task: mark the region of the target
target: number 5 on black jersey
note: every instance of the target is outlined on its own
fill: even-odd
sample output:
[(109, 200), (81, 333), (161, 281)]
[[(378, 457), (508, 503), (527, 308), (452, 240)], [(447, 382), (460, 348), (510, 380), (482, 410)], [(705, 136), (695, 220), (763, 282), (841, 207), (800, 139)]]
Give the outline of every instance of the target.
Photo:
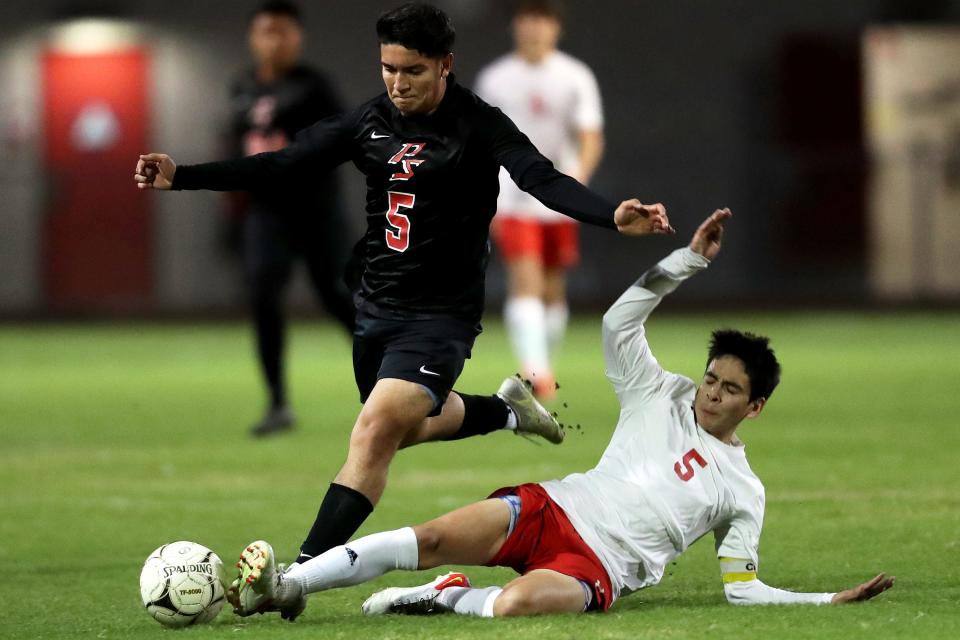
[(405, 252), (409, 246), (410, 218), (406, 215), (398, 212), (402, 209), (411, 209), (414, 205), (416, 194), (388, 191), (388, 208), (386, 212), (388, 227), (385, 231), (386, 245), (391, 249), (398, 252)]

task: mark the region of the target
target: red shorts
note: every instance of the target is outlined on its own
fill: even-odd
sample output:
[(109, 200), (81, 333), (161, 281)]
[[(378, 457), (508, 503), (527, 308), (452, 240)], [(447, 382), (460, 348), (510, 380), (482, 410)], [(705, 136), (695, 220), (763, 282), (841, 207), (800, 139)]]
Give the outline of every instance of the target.
[(486, 565), (510, 567), (522, 575), (535, 569), (549, 569), (582, 581), (593, 590), (593, 601), (590, 606), (591, 610), (607, 611), (613, 601), (613, 590), (607, 572), (597, 557), (578, 534), (565, 513), (549, 496), (539, 484), (529, 483), (514, 487), (501, 488), (489, 496), (495, 498), (511, 494), (519, 496), (521, 503), (520, 515), (514, 530), (496, 555)]
[(528, 257), (538, 258), (546, 268), (566, 268), (574, 266), (579, 260), (579, 227), (577, 222), (566, 220), (551, 222), (545, 222), (537, 219), (501, 216), (494, 219), (492, 230), (499, 251), (507, 262)]

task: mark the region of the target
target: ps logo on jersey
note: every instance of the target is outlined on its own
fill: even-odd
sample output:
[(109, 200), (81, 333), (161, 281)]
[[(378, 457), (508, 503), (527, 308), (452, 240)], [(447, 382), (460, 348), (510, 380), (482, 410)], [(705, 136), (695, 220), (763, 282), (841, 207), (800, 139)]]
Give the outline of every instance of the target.
[(391, 180), (400, 181), (406, 181), (413, 177), (413, 168), (423, 163), (425, 159), (415, 159), (414, 157), (422, 151), (426, 143), (405, 143), (399, 151), (392, 157), (388, 160), (388, 164), (401, 164), (402, 171), (396, 172), (391, 175)]

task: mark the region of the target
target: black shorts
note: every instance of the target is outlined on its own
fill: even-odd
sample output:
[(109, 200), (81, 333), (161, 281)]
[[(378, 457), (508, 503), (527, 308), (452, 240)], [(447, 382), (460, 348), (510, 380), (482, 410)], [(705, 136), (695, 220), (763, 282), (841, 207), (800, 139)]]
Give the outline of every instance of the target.
[(361, 402), (366, 402), (377, 381), (383, 378), (395, 378), (419, 384), (429, 390), (436, 400), (431, 416), (439, 415), (445, 400), (462, 371), (466, 359), (470, 358), (474, 340), (481, 331), (478, 325), (447, 316), (438, 316), (406, 320), (381, 318), (369, 315), (361, 309), (358, 313), (353, 346), (354, 371)]

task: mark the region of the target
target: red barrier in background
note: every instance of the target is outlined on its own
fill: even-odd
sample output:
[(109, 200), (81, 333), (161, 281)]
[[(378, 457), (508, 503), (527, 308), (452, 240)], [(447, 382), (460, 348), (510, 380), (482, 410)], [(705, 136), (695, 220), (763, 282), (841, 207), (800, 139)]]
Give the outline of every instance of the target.
[(106, 309), (141, 307), (149, 302), (153, 288), (153, 252), (148, 198), (136, 189), (132, 180), (137, 155), (146, 150), (150, 111), (147, 100), (148, 59), (145, 50), (129, 49), (116, 53), (80, 55), (49, 52), (43, 56), (44, 144), (45, 173), (50, 181), (46, 188), (48, 203), (43, 252), (46, 302), (51, 308)]

